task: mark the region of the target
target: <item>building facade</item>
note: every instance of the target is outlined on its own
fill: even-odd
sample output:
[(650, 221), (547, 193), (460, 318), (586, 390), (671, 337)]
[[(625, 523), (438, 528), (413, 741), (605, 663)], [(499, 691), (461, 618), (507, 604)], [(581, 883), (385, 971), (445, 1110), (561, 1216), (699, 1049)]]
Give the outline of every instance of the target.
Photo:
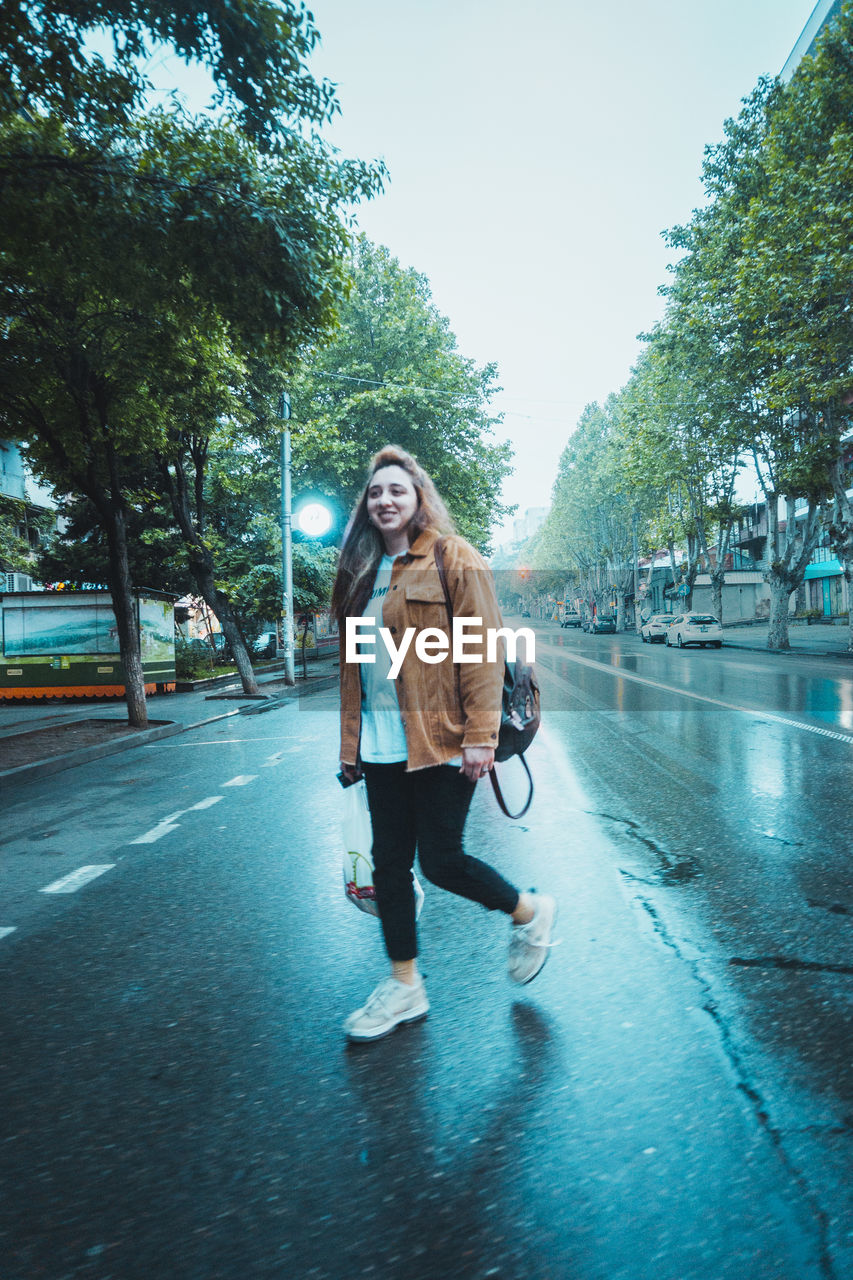
[[(28, 547), (33, 554), (40, 544), (45, 523), (44, 515), (55, 511), (56, 503), (51, 491), (37, 482), (27, 467), (19, 448), (14, 442), (0, 439), (0, 518), (8, 527), (6, 531), (12, 533), (22, 547)], [(11, 591), (30, 590), (34, 584), (29, 574), (13, 570), (12, 565), (0, 562), (0, 589)]]

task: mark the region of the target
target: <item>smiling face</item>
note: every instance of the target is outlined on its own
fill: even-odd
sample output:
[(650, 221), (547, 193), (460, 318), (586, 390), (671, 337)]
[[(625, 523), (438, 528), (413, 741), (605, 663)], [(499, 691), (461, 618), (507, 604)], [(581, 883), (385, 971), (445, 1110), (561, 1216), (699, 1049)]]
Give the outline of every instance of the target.
[(369, 520), (380, 532), (390, 553), (398, 553), (402, 546), (407, 545), (407, 532), (408, 526), (418, 507), (418, 496), (411, 478), (403, 468), (396, 464), (377, 469), (370, 481), (367, 492), (367, 512)]

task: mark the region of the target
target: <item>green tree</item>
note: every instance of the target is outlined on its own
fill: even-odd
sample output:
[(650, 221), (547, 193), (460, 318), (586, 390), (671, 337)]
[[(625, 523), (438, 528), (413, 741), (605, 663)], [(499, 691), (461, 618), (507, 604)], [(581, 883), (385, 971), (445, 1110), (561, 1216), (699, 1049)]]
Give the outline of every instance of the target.
[[(853, 346), (853, 99), (850, 50), (853, 45), (853, 4), (846, 3), (837, 19), (823, 31), (814, 56), (805, 58), (772, 111), (760, 155), (768, 180), (759, 200), (751, 201), (744, 220), (743, 249), (738, 266), (738, 306), (757, 350), (764, 355), (768, 371), (765, 393), (768, 403), (783, 415), (782, 436), (787, 452), (786, 471), (795, 477), (794, 493), (814, 506), (823, 500), (830, 514), (829, 528), (850, 592), (853, 588), (853, 503), (850, 498), (851, 471), (844, 440), (851, 427), (851, 353)], [(804, 529), (801, 554), (812, 551)], [(848, 644), (853, 652), (853, 619)]]
[(290, 0), (208, 0), (206, 4), (147, 2), (143, 7), (134, 0), (5, 0), (0, 9), (0, 117), (25, 111), (32, 115), (47, 114), (67, 121), (127, 126), (139, 112), (150, 84), (145, 72), (145, 61), (165, 45), (187, 62), (198, 61), (211, 72), (219, 103), (227, 103), (242, 132), (259, 141), (268, 141), (297, 120), (320, 124), (339, 109), (332, 84), (316, 81), (305, 65), (319, 37), (310, 12)]
[(84, 495), (98, 512), (109, 547), (109, 573), (133, 725), (147, 723), (141, 664), (131, 591), (127, 542), (128, 466), (169, 451), (178, 424), (193, 412), (209, 432), (217, 415), (231, 411), (249, 354), (283, 362), (299, 344), (313, 339), (330, 320), (344, 283), (340, 261), (347, 238), (341, 216), (349, 203), (372, 190), (380, 176), (367, 169), (338, 165), (307, 143), (294, 144), (285, 155), (263, 157), (247, 140), (225, 126), (184, 122), (159, 112), (134, 122), (121, 136), (91, 128), (83, 135), (45, 118), (8, 120), (0, 135), (0, 268), (3, 282), (0, 369), (5, 388), (0, 421), (9, 438), (24, 440), (31, 465), (59, 489)]
[(361, 490), (370, 456), (385, 444), (396, 443), (413, 453), (434, 479), (461, 532), (483, 551), (488, 550), (491, 528), (509, 511), (498, 496), (509, 467), (510, 447), (493, 442), (493, 427), (500, 419), (489, 410), (489, 399), (497, 391), (495, 366), (478, 367), (460, 354), (447, 319), (436, 310), (426, 277), (401, 267), (388, 250), (360, 237), (352, 257), (350, 293), (340, 309), (339, 324), (328, 341), (310, 347), (295, 370), (292, 384), (294, 483), (322, 491), (348, 510)]
[(778, 82), (763, 80), (744, 102), (737, 119), (726, 121), (724, 141), (706, 151), (703, 175), (709, 202), (685, 228), (677, 228), (669, 237), (674, 247), (687, 251), (687, 260), (677, 268), (685, 288), (680, 298), (690, 322), (712, 327), (717, 357), (702, 376), (704, 385), (721, 385), (723, 395), (712, 391), (725, 419), (743, 433), (744, 453), (752, 458), (769, 516), (763, 573), (772, 593), (768, 648), (788, 648), (787, 625), (790, 596), (803, 582), (805, 570), (820, 533), (821, 512), (828, 490), (828, 456), (825, 435), (815, 415), (798, 411), (796, 404), (777, 394), (779, 374), (786, 357), (776, 342), (759, 342), (757, 309), (746, 297), (741, 278), (752, 252), (748, 240), (751, 220), (770, 198), (768, 138), (773, 122), (784, 108), (785, 90)]
[(38, 550), (49, 538), (55, 523), (55, 514), (34, 507), (26, 501), (6, 495), (0, 495), (0, 572), (18, 572), (39, 577)]
[[(337, 550), (333, 547), (295, 540), (292, 549), (294, 615), (323, 612), (328, 609), (337, 563)], [(234, 584), (233, 591), (234, 602), (242, 617), (254, 620), (254, 632), (259, 631), (261, 622), (276, 618), (281, 613), (282, 591), (281, 564), (280, 558), (274, 563), (256, 565)]]
[[(154, 485), (156, 477), (151, 475), (148, 483), (128, 481), (127, 532), (128, 557), (131, 579), (135, 585), (182, 596), (188, 588), (188, 569), (182, 541)], [(45, 540), (36, 557), (35, 574), (42, 583), (65, 581), (79, 587), (89, 584), (106, 586), (109, 573), (109, 552), (106, 535), (97, 511), (88, 499), (75, 497), (60, 503), (57, 512), (61, 529)]]
[(582, 596), (601, 612), (610, 612), (615, 597), (619, 626), (629, 626), (627, 600), (633, 596), (633, 549), (635, 518), (644, 514), (645, 490), (639, 484), (629, 493), (623, 478), (625, 443), (622, 396), (612, 395), (603, 407), (596, 403), (587, 405), (561, 456), (550, 509), (535, 552), (534, 567), (538, 569), (557, 566), (575, 570)]
[(696, 263), (690, 257), (681, 262), (665, 320), (649, 336), (649, 345), (621, 396), (629, 430), (625, 431), (624, 472), (630, 485), (644, 485), (656, 494), (650, 528), (652, 541), (668, 547), (673, 567), (676, 540), (687, 552), (680, 579), (688, 593), (685, 606), (689, 608), (696, 577), (703, 568), (710, 576), (714, 614), (722, 619), (722, 589), (739, 508), (734, 496), (745, 442), (743, 419), (733, 410), (732, 391), (718, 356), (712, 317), (705, 316), (692, 290), (692, 275), (683, 278)]

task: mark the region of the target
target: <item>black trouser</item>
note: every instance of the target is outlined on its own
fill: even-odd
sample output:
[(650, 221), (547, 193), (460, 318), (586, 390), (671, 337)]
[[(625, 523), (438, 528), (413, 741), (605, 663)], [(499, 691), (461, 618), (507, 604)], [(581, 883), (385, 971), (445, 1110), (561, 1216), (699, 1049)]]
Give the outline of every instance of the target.
[(443, 765), (407, 772), (404, 764), (363, 764), (373, 831), (374, 884), (387, 953), (392, 961), (404, 961), (416, 958), (417, 950), (412, 870), (416, 848), (423, 875), (435, 885), (491, 908), (511, 915), (518, 902), (519, 892), (488, 865), (463, 853), (462, 833), (476, 784), (461, 774), (457, 765)]

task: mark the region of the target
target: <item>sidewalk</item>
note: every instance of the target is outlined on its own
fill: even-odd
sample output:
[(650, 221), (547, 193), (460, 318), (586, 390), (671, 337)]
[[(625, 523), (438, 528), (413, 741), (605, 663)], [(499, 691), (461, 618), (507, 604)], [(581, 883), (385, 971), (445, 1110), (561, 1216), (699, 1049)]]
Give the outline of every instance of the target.
[(148, 696), (149, 729), (133, 730), (127, 725), (127, 709), (124, 699), (23, 702), (0, 701), (0, 785), (5, 789), (13, 783), (46, 776), (96, 759), (240, 714), (259, 714), (292, 700), (338, 684), (338, 656), (328, 655), (311, 663), (305, 680), (298, 665), (295, 686), (287, 686), (280, 670), (256, 676), (261, 695), (244, 695), (238, 676), (225, 676), (188, 692)]
[[(811, 626), (802, 621), (789, 622), (788, 635), (791, 650), (780, 652), (808, 656), (834, 656), (853, 659), (847, 648), (848, 642), (848, 627), (845, 619), (843, 624), (830, 625), (819, 623)], [(754, 624), (735, 626), (724, 625), (724, 647), (731, 647), (778, 653), (767, 649), (768, 624)]]

